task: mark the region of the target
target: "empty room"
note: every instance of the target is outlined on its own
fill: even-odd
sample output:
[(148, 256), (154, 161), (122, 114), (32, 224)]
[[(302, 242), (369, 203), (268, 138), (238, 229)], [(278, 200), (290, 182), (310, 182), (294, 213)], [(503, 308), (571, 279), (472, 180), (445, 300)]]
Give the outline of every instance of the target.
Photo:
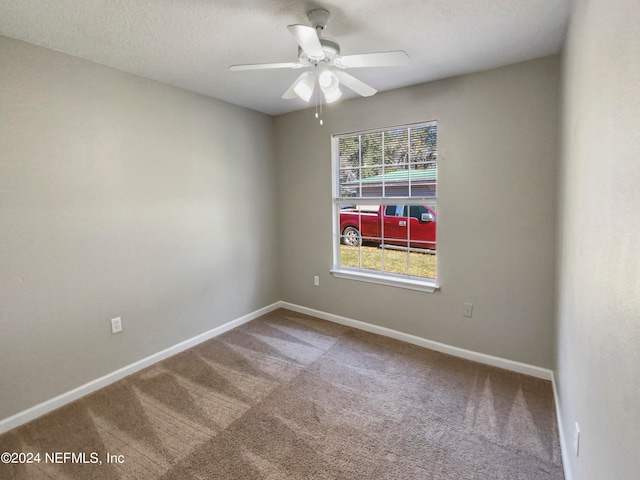
[(640, 477), (640, 59), (639, 0), (441, 0), (357, 1), (237, 0), (0, 0), (0, 479), (364, 479), (634, 480)]

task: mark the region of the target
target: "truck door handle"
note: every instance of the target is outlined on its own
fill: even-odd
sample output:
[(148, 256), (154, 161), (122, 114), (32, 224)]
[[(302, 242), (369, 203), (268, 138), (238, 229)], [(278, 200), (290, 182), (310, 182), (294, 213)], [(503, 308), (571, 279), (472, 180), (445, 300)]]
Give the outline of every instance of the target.
[(407, 225), (406, 221), (399, 221), (398, 225), (401, 226), (405, 226)]

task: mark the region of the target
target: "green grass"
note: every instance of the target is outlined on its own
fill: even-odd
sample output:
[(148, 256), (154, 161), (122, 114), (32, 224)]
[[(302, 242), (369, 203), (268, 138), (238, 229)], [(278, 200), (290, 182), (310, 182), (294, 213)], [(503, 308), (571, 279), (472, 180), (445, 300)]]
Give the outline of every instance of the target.
[(377, 246), (350, 247), (345, 245), (340, 245), (340, 264), (343, 266), (364, 268), (370, 270), (409, 275), (427, 278), (435, 278), (436, 270), (436, 255), (424, 253), (390, 249), (383, 249)]

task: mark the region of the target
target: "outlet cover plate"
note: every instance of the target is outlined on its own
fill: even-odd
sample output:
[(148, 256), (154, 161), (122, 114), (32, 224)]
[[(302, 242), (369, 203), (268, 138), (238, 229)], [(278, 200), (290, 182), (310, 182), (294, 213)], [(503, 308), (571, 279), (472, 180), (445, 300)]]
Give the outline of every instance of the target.
[(111, 319), (111, 325), (112, 333), (114, 334), (122, 331), (122, 322), (121, 317), (119, 317)]

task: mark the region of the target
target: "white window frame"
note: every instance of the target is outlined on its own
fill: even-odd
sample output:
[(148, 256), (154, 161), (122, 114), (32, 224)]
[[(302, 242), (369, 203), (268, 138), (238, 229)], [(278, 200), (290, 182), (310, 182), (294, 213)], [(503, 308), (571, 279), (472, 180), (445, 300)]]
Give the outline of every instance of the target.
[[(372, 129), (363, 131), (349, 132), (332, 135), (332, 192), (333, 226), (333, 265), (330, 272), (334, 277), (409, 289), (432, 293), (439, 289), (438, 278), (438, 269), (439, 261), (436, 262), (436, 275), (435, 279), (345, 266), (340, 266), (340, 247), (341, 243), (340, 220), (340, 206), (345, 203), (345, 198), (340, 198), (340, 185), (338, 160), (339, 156), (339, 138), (349, 136), (383, 132), (389, 130), (433, 125), (437, 125), (437, 120)], [(357, 197), (357, 205), (412, 205), (437, 204), (437, 177), (436, 180), (436, 197), (430, 197), (364, 197)], [(438, 144), (435, 151), (439, 150)]]

